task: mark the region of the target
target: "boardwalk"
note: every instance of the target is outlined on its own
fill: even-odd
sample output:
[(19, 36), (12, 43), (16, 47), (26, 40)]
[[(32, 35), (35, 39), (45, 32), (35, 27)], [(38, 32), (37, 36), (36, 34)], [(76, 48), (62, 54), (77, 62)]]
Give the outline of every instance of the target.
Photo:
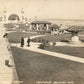
[[(1, 23), (0, 28), (0, 83), (3, 84), (13, 84), (14, 79), (16, 79), (14, 77), (15, 73), (14, 75), (15, 72), (14, 71), (15, 69), (13, 61), (12, 56), (9, 51), (7, 47), (9, 44), (6, 40), (7, 39), (3, 38), (4, 32), (5, 34), (5, 29)], [(9, 64), (13, 67), (7, 67), (9, 66), (5, 65), (5, 60), (9, 60)]]

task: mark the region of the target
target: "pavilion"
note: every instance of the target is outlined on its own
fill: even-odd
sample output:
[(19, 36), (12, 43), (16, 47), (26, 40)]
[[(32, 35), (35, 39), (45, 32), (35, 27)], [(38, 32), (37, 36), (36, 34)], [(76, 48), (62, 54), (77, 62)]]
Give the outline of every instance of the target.
[(51, 23), (47, 21), (32, 21), (30, 25), (30, 29), (33, 30), (38, 30), (36, 31), (43, 30), (47, 30), (45, 31), (49, 30), (49, 25), (50, 27)]
[(84, 26), (73, 26), (67, 29), (68, 32), (71, 32), (71, 39), (70, 43), (76, 44), (80, 44), (81, 42), (81, 41), (78, 35), (79, 32), (83, 32), (84, 30)]

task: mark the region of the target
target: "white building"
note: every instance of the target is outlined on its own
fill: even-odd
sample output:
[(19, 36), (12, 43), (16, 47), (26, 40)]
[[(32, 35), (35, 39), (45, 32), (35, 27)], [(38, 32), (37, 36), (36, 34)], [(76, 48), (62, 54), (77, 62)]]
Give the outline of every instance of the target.
[(3, 19), (3, 23), (16, 23), (20, 22), (24, 23), (25, 21), (24, 12), (22, 7), (21, 11), (19, 11), (15, 12), (6, 10), (6, 7), (3, 12), (4, 12)]

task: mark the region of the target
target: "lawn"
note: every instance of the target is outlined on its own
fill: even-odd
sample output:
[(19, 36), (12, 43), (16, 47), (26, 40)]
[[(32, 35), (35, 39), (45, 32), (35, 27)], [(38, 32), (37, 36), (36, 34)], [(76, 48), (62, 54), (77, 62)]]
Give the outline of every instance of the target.
[(72, 35), (68, 34), (56, 35), (47, 34), (46, 36), (42, 36), (42, 37), (35, 38), (35, 40), (39, 41), (39, 38), (41, 40), (42, 39), (46, 40), (50, 42), (62, 41), (65, 40), (63, 41), (68, 40), (70, 40), (71, 36)]
[[(35, 38), (34, 40), (38, 41), (43, 39), (48, 41), (51, 42), (61, 41), (65, 41), (70, 40), (71, 36), (70, 34), (54, 35), (48, 34), (47, 34), (46, 36)], [(10, 43), (20, 43), (21, 37), (26, 37), (31, 36), (38, 35), (38, 33), (34, 33), (20, 32), (13, 32), (8, 34), (8, 38)], [(84, 40), (83, 36), (79, 38), (82, 40)]]
[[(35, 38), (33, 39), (39, 42), (39, 40), (43, 40), (41, 39), (46, 40), (50, 42), (56, 42), (60, 41), (65, 42), (70, 40), (71, 38), (71, 34), (67, 34), (55, 35), (47, 34), (46, 36), (38, 37), (39, 38)], [(84, 36), (79, 36), (80, 37), (80, 41), (81, 39), (84, 43)]]
[(6, 31), (16, 31), (16, 32), (20, 30), (18, 29), (10, 28), (6, 28)]
[(8, 39), (10, 43), (20, 43), (21, 37), (24, 37), (25, 39), (25, 37), (37, 35), (37, 33), (32, 33), (20, 32), (11, 32), (13, 33), (8, 33)]
[(46, 47), (43, 49), (50, 51), (61, 53), (74, 56), (80, 57), (84, 58), (84, 47), (70, 47), (66, 46), (68, 47), (64, 46), (52, 46), (50, 47)]
[[(18, 76), (20, 81), (23, 81), (23, 84), (48, 84), (48, 83), (35, 83), (38, 81), (53, 81), (51, 82), (55, 81), (59, 82), (60, 80), (60, 82), (65, 81), (65, 83), (63, 84), (84, 84), (84, 64), (79, 63), (67, 60), (66, 60), (59, 58), (54, 57), (47, 55), (34, 52), (18, 48), (14, 47), (11, 47), (15, 63), (16, 67), (16, 72), (17, 70)], [(68, 82), (73, 81), (73, 83), (68, 83), (66, 82), (70, 81)], [(53, 84), (54, 83), (50, 83), (49, 84)], [(54, 84), (58, 84), (60, 83), (56, 83)]]

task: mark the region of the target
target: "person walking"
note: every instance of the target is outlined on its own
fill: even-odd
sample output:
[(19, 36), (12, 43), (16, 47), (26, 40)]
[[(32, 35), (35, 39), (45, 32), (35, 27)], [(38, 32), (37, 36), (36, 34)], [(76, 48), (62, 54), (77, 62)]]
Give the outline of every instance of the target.
[(24, 38), (22, 36), (21, 41), (21, 47), (24, 47)]
[(30, 38), (29, 36), (27, 42), (28, 46), (30, 46)]

